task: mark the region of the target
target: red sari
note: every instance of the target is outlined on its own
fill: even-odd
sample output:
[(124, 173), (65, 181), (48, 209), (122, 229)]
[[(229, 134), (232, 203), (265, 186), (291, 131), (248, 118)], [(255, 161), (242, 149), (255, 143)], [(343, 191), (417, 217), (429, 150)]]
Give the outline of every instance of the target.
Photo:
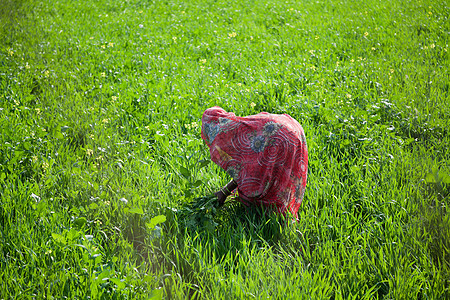
[(238, 117), (233, 113), (229, 113), (218, 107), (212, 107), (205, 111), (202, 118), (202, 137), (210, 149), (211, 159), (222, 168), (237, 182), (239, 197), (244, 204), (256, 203), (275, 208), (278, 212), (285, 214), (288, 210), (297, 218), (297, 213), (302, 201), (306, 185), (307, 177), (308, 156), (306, 141), (303, 129), (299, 123), (287, 114), (280, 115), (263, 112), (256, 115), (244, 117)]

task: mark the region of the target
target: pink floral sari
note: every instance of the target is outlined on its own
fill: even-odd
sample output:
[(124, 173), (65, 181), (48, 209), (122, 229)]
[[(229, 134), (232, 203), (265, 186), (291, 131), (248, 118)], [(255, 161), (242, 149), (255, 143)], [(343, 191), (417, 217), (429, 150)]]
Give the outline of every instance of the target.
[(303, 129), (299, 123), (287, 114), (280, 115), (263, 112), (256, 115), (244, 117), (238, 117), (233, 113), (226, 112), (221, 107), (212, 107), (205, 111), (202, 118), (202, 137), (210, 149), (211, 159), (222, 168), (237, 182), (239, 197), (244, 204), (255, 203), (275, 208), (279, 212), (283, 214), (289, 211), (296, 217), (303, 198), (307, 180), (308, 155), (306, 141)]

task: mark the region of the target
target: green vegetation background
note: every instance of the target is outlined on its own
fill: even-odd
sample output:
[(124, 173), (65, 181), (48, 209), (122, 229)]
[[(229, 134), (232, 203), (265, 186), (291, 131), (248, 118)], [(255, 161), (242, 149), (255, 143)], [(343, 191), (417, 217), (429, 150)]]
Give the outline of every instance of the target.
[[(331, 298), (448, 299), (450, 295), (450, 223), (448, 214), (450, 179), (449, 20), (449, 3), (443, 0), (393, 1), (273, 1), (269, 0), (215, 1), (145, 1), (141, 0), (55, 1), (1, 0), (0, 13), (0, 298), (182, 299), (192, 297), (202, 299), (274, 299)], [(289, 114), (303, 125), (307, 137), (310, 164), (307, 189), (297, 223), (289, 224), (274, 215), (261, 215), (232, 201), (222, 210), (207, 209), (195, 219), (180, 213), (183, 204), (195, 197), (206, 196), (228, 181), (227, 175), (208, 160), (210, 156), (200, 137), (201, 113), (215, 104), (242, 116), (264, 111)]]

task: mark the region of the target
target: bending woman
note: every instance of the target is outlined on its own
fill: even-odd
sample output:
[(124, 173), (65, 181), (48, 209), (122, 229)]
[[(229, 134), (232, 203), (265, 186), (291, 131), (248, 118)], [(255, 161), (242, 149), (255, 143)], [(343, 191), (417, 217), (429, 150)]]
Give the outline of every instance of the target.
[(279, 115), (263, 112), (256, 115), (244, 117), (237, 117), (234, 113), (228, 112), (219, 107), (213, 107), (206, 110), (202, 117), (202, 137), (210, 150), (211, 159), (231, 176), (233, 180), (216, 193), (219, 203), (223, 204), (226, 198), (237, 187), (240, 201), (247, 205), (253, 203), (275, 208), (279, 212), (284, 214), (288, 211), (296, 217), (304, 194), (307, 178), (308, 155), (306, 141), (303, 129), (299, 123), (287, 114)]

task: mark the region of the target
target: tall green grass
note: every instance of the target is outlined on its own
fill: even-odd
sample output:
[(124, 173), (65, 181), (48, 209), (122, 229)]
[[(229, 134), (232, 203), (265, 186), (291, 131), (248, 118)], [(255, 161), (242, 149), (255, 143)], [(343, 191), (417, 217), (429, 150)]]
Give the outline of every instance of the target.
[[(0, 5), (0, 298), (102, 298), (295, 299), (450, 298), (450, 222), (448, 213), (450, 181), (449, 122), (449, 4), (445, 1), (246, 1), (93, 1), (3, 0)], [(200, 137), (201, 113), (215, 104), (242, 116), (262, 112), (288, 113), (303, 125), (307, 139), (310, 160), (307, 188), (297, 222), (241, 205), (232, 199), (222, 209), (207, 210), (194, 219), (185, 214), (186, 202), (211, 194), (230, 179), (209, 160), (209, 154)]]

